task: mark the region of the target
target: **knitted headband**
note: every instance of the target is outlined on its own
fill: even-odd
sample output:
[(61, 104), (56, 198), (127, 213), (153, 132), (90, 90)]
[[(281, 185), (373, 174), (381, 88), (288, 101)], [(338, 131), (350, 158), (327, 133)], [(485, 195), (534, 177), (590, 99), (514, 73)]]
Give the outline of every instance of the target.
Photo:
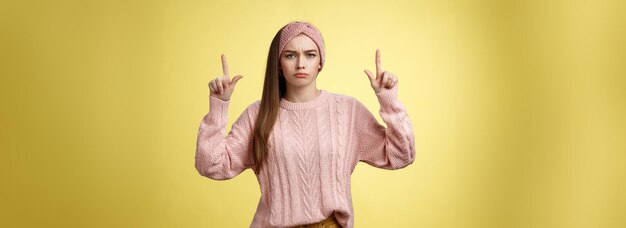
[(296, 21), (288, 24), (284, 26), (281, 35), (280, 33), (279, 52), (279, 56), (281, 55), (284, 48), (289, 41), (300, 34), (304, 34), (313, 40), (317, 45), (320, 52), (321, 61), (320, 62), (320, 72), (324, 64), (325, 57), (325, 53), (324, 42), (320, 32), (316, 27), (311, 24), (307, 22), (302, 22)]

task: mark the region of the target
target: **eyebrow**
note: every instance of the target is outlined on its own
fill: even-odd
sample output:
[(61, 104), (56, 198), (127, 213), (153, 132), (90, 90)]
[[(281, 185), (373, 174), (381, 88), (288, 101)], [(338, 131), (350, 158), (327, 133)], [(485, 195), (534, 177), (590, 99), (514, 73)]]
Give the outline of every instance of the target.
[[(315, 49), (312, 49), (308, 50), (303, 51), (305, 52), (317, 52), (317, 50)], [(284, 52), (296, 53), (296, 51), (292, 50), (285, 50)]]

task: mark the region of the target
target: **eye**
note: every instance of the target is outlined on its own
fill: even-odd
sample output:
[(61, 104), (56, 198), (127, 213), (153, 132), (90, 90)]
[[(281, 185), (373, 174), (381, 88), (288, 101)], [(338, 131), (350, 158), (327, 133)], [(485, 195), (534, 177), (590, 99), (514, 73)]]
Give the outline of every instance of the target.
[(287, 54), (286, 57), (289, 58), (293, 57), (295, 55), (291, 54)]
[(312, 58), (313, 58), (317, 55), (310, 53), (309, 53), (308, 56)]

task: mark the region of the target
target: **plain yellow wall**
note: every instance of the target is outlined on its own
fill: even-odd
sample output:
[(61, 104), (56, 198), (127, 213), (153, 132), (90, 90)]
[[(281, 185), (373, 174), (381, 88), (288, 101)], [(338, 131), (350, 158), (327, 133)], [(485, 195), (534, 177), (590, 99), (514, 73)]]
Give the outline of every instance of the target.
[(0, 227), (248, 227), (261, 194), (254, 174), (249, 170), (229, 181), (216, 181), (201, 177), (193, 167), (197, 129), (208, 108), (208, 81), (221, 74), (220, 53), (226, 53), (232, 75), (242, 74), (229, 109), (229, 126), (248, 104), (260, 99), (267, 54), (272, 37), (286, 23), (296, 20), (310, 21), (320, 29), (326, 42), (327, 62), (318, 79), (318, 88), (357, 97), (378, 117), (378, 104), (363, 69), (374, 70), (374, 49), (381, 48), (383, 68), (399, 75), (399, 98), (405, 105), (415, 129), (417, 160), (409, 167), (395, 171), (379, 170), (361, 162), (354, 171), (352, 188), (356, 227), (551, 227), (626, 227), (626, 85), (625, 4), (621, 1), (521, 1), (515, 4), (498, 1), (42, 1), (1, 1), (0, 6), (0, 108)]

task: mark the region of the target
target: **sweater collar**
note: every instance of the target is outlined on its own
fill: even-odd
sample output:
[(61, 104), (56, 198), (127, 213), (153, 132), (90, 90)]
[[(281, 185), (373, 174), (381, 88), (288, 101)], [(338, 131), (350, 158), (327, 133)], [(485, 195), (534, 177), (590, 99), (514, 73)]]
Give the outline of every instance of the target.
[(289, 110), (304, 110), (313, 108), (317, 107), (323, 103), (327, 98), (329, 95), (327, 91), (320, 89), (320, 94), (314, 99), (310, 101), (304, 102), (291, 102), (283, 98), (281, 98), (280, 104), (281, 108), (283, 108)]

